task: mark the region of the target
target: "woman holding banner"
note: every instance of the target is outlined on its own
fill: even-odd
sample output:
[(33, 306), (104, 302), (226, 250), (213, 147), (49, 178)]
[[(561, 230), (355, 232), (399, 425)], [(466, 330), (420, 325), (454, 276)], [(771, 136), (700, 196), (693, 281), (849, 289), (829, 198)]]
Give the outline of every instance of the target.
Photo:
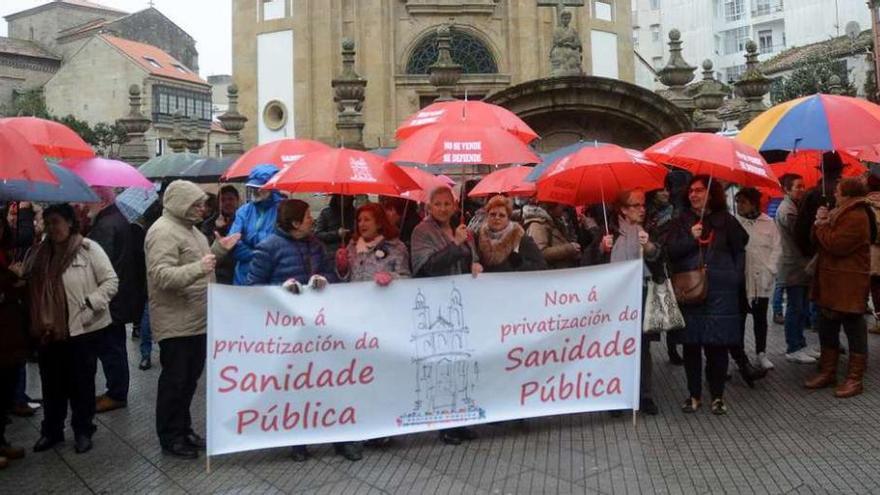
[(358, 208), (355, 218), (355, 233), (347, 247), (340, 248), (336, 254), (336, 271), (340, 280), (356, 282), (373, 280), (381, 286), (387, 286), (393, 279), (410, 277), (409, 256), (406, 246), (399, 238), (399, 231), (389, 220), (383, 207), (377, 203), (367, 203)]
[[(454, 228), (450, 222), (458, 208), (452, 190), (449, 186), (440, 186), (430, 192), (427, 205), (428, 215), (413, 231), (412, 240), (412, 271), (416, 277), (429, 277), (465, 274), (468, 269), (475, 277), (484, 270), (478, 260), (471, 235), (465, 225), (461, 224)], [(461, 427), (439, 431), (442, 442), (452, 445), (459, 445), (462, 441), (475, 439), (476, 435), (470, 428)]]
[(712, 398), (711, 411), (717, 415), (726, 414), (727, 410), (723, 397), (728, 365), (728, 347), (739, 344), (743, 314), (740, 304), (744, 284), (745, 262), (745, 248), (748, 241), (748, 235), (737, 220), (727, 210), (726, 197), (721, 184), (704, 175), (699, 175), (692, 178), (686, 191), (688, 209), (683, 210), (671, 225), (666, 246), (674, 282), (677, 274), (700, 272), (705, 266), (707, 289), (704, 297), (687, 304), (680, 303), (686, 326), (680, 337), (683, 341), (686, 376), (690, 395), (681, 406), (684, 413), (692, 413), (701, 407), (702, 377), (702, 358), (706, 356), (706, 373)]
[(520, 225), (510, 220), (513, 212), (511, 199), (499, 195), (491, 198), (485, 206), (486, 221), (482, 223), (476, 234), (475, 243), (477, 247), (480, 262), (487, 272), (502, 272), (544, 270), (547, 266), (542, 254), (533, 240), (528, 236)]
[[(661, 248), (651, 240), (650, 235), (643, 229), (646, 213), (646, 197), (643, 189), (623, 190), (618, 196), (613, 208), (619, 215), (611, 219), (608, 233), (589, 248), (596, 251), (589, 258), (600, 263), (627, 261), (643, 258), (645, 263), (643, 275), (645, 279), (653, 278), (656, 282), (664, 282), (665, 276), (661, 259)], [(650, 345), (652, 341), (659, 341), (659, 334), (643, 334), (641, 345), (640, 388), (640, 411), (649, 415), (657, 415), (658, 409), (652, 397), (652, 363)], [(642, 301), (643, 307), (647, 289), (643, 289)]]
[[(308, 203), (295, 199), (288, 199), (281, 202), (278, 207), (275, 232), (265, 239), (256, 247), (245, 285), (283, 285), (286, 289), (295, 294), (301, 293), (304, 285), (316, 290), (324, 289), (329, 281), (337, 280), (327, 259), (324, 246), (315, 236), (313, 230), (314, 222)], [(357, 442), (342, 442), (334, 445), (336, 452), (352, 462), (362, 459), (362, 445)], [(308, 460), (309, 453), (305, 444), (291, 447), (291, 458), (298, 463)]]

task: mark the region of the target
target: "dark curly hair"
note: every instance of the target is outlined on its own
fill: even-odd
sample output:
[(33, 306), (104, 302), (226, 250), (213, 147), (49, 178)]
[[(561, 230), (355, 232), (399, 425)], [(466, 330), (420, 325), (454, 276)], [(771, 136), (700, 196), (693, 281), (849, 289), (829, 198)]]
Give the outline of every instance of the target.
[(80, 233), (80, 226), (78, 217), (74, 208), (69, 203), (63, 203), (61, 204), (54, 204), (49, 206), (43, 210), (42, 214), (44, 221), (52, 214), (58, 215), (71, 225), (71, 235)]

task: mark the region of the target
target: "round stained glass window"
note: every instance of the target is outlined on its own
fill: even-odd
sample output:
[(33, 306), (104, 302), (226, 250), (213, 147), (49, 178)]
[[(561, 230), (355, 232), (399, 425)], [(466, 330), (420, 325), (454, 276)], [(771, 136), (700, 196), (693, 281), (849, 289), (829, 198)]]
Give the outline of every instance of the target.
[[(463, 74), (494, 74), (498, 72), (497, 65), (491, 52), (482, 41), (469, 33), (452, 28), (451, 53), (452, 59), (461, 66)], [(406, 74), (429, 74), (428, 68), (438, 59), (437, 34), (431, 34), (422, 39), (411, 55), (406, 67)]]

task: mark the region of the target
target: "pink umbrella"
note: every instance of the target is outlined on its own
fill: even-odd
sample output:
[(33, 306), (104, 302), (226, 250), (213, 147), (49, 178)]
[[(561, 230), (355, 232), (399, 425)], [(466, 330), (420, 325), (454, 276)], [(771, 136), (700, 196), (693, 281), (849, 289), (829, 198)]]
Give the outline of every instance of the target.
[(144, 175), (135, 168), (125, 162), (97, 157), (90, 158), (73, 158), (62, 161), (60, 165), (70, 170), (90, 186), (123, 187), (135, 187), (147, 189), (153, 189), (153, 184)]

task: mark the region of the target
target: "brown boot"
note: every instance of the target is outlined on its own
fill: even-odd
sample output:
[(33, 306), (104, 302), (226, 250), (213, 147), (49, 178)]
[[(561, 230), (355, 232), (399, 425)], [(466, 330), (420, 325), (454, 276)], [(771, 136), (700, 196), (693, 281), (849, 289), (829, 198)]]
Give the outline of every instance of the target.
[(815, 376), (805, 381), (804, 386), (809, 389), (817, 389), (827, 387), (835, 384), (839, 357), (839, 350), (823, 347), (818, 361), (819, 365), (819, 373)]
[(867, 362), (867, 354), (862, 354), (850, 353), (848, 372), (844, 383), (837, 387), (834, 394), (838, 398), (849, 398), (863, 393), (863, 378)]
[(123, 408), (127, 406), (126, 402), (118, 401), (111, 398), (105, 395), (100, 396), (96, 397), (96, 413), (101, 413)]

